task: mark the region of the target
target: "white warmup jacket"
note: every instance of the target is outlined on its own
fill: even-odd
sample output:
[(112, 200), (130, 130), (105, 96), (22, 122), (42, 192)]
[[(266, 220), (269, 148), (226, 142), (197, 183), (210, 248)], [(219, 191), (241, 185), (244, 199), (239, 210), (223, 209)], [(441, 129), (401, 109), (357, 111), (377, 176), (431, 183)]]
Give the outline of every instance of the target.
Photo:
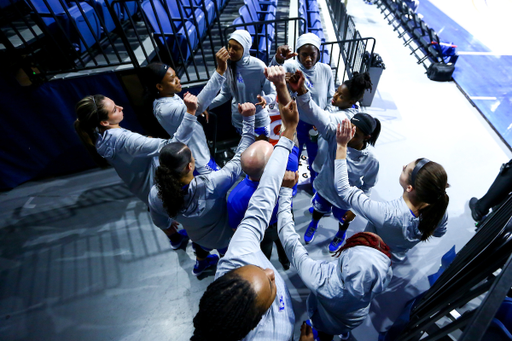
[[(421, 233), (418, 228), (419, 222), (419, 218), (414, 216), (402, 197), (388, 202), (379, 202), (371, 200), (365, 193), (357, 188), (350, 186), (347, 174), (347, 162), (343, 159), (337, 159), (335, 162), (335, 171), (334, 184), (339, 195), (342, 199), (350, 205), (353, 212), (368, 220), (366, 231), (378, 234), (389, 247), (392, 254), (398, 261), (404, 260), (406, 256), (406, 252), (421, 241)], [(448, 217), (446, 212), (443, 218), (435, 230), (433, 236), (440, 237), (446, 233), (446, 229)]]
[(109, 164), (113, 166), (120, 177), (132, 192), (145, 203), (148, 204), (148, 196), (153, 183), (154, 172), (158, 164), (158, 158), (162, 147), (171, 142), (180, 142), (188, 144), (197, 120), (196, 116), (188, 114), (184, 116), (182, 122), (173, 138), (168, 140), (147, 137), (123, 128), (115, 128), (106, 130), (103, 134), (97, 134), (97, 139), (95, 144), (98, 154), (107, 160)]

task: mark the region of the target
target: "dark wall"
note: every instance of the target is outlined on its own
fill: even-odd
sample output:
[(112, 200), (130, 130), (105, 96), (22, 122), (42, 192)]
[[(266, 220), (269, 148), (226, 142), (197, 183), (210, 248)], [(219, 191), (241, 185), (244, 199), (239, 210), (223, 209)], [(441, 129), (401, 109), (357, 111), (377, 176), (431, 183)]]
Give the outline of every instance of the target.
[[(116, 73), (106, 73), (47, 82), (39, 86), (20, 86), (12, 74), (6, 73), (0, 74), (0, 190), (9, 190), (28, 180), (68, 174), (96, 167), (74, 131), (73, 124), (76, 118), (74, 110), (75, 104), (83, 97), (94, 94), (103, 94), (124, 108), (124, 119), (121, 126), (130, 130), (155, 137), (167, 138), (167, 134), (152, 114), (152, 104), (144, 101), (144, 89), (135, 70)], [(231, 124), (230, 101), (214, 110), (218, 117), (217, 140), (223, 140), (238, 136)], [(203, 86), (184, 89), (180, 96), (187, 91), (197, 95)], [(210, 123), (204, 127), (208, 137), (215, 126)]]
[(0, 78), (0, 190), (7, 190), (31, 179), (67, 174), (95, 167), (95, 165), (78, 138), (72, 125), (75, 120), (74, 106), (83, 97), (94, 94), (102, 94), (112, 99), (118, 104), (124, 107), (124, 119), (121, 125), (133, 131), (144, 133), (120, 81), (115, 73), (105, 73), (91, 76), (51, 81), (39, 86), (21, 87), (12, 75), (3, 73)]

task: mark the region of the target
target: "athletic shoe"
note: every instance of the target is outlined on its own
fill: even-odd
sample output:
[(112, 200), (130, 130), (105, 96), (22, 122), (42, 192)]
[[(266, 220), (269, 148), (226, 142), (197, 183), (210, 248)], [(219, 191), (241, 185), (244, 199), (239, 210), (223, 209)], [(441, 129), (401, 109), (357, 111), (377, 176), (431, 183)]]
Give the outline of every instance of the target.
[(346, 231), (338, 231), (333, 239), (330, 243), (328, 247), (330, 253), (334, 253), (340, 248), (343, 243), (345, 239), (346, 233)]
[(219, 256), (215, 254), (210, 254), (212, 255), (208, 255), (206, 259), (202, 260), (203, 261), (196, 260), (196, 263), (192, 271), (193, 276), (198, 276), (202, 274), (206, 269), (216, 265), (217, 264), (219, 260)]
[[(170, 244), (172, 249), (175, 250), (181, 247), (182, 244), (187, 240), (188, 240), (188, 236), (185, 230), (183, 229), (178, 231), (178, 237), (172, 239), (176, 239), (174, 241), (170, 239)], [(176, 235), (175, 233), (173, 236)]]
[(476, 207), (478, 200), (476, 197), (472, 197), (469, 202), (469, 206), (471, 211), (472, 218), (477, 222), (479, 222), (483, 217), (484, 216), (477, 212)]
[(308, 227), (305, 233), (304, 238), (305, 243), (307, 244), (312, 243), (315, 237), (315, 233), (317, 229), (318, 223), (316, 224), (313, 223), (313, 220)]

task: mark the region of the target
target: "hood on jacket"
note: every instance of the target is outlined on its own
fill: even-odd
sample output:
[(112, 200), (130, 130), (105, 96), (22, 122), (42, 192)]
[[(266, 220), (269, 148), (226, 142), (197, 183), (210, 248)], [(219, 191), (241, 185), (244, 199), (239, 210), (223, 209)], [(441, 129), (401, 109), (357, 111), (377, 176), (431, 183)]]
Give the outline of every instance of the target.
[(338, 268), (342, 271), (338, 274), (344, 283), (346, 289), (352, 296), (361, 300), (370, 300), (373, 296), (382, 292), (386, 289), (392, 277), (391, 261), (385, 254), (373, 248), (360, 245), (362, 246), (355, 246), (344, 251), (339, 258)]

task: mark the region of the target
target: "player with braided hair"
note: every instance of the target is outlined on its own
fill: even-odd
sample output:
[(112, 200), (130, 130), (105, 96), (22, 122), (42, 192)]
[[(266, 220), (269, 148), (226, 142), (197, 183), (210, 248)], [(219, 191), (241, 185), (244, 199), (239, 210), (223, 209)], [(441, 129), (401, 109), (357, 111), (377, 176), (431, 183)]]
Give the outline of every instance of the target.
[[(266, 166), (258, 187), (252, 196), (244, 218), (231, 239), (227, 252), (217, 266), (216, 278), (201, 299), (199, 310), (194, 321), (195, 330), (191, 340), (212, 340), (235, 341), (240, 340), (283, 341), (292, 339), (295, 320), (290, 294), (283, 279), (260, 249), (260, 244), (263, 238), (278, 197), (278, 193), (287, 164), (281, 161), (287, 159), (294, 146), (293, 139), (299, 119), (296, 105), (288, 93), (280, 98), (279, 104), (282, 122), (286, 128), (274, 150)], [(286, 90), (285, 73), (283, 68), (274, 66), (266, 69), (267, 78), (275, 84), (276, 88)], [(242, 289), (248, 284), (251, 290)], [(295, 173), (295, 181), (299, 175)]]
[[(246, 336), (260, 321), (264, 313), (264, 307), (258, 305), (256, 293), (249, 282), (244, 280), (236, 271), (230, 271), (209, 285), (199, 304), (199, 311), (193, 321), (195, 326), (202, 326), (202, 328), (196, 328), (195, 333), (190, 341), (211, 340), (219, 324), (229, 326), (231, 328), (226, 328), (223, 335), (226, 340), (239, 340)], [(228, 313), (226, 309), (230, 310)]]

